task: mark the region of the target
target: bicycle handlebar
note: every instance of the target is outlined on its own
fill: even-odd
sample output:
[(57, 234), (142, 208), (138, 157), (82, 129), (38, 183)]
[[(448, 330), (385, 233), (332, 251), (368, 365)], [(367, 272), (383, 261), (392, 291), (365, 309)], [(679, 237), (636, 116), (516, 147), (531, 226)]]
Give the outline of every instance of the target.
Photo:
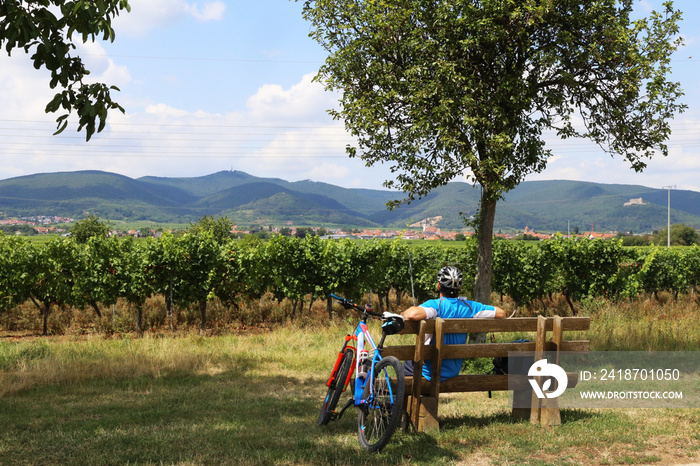
[(358, 306), (353, 302), (347, 299), (331, 293), (331, 297), (339, 301), (342, 306), (346, 309), (353, 309), (362, 314), (366, 313), (367, 315), (372, 316), (378, 318), (383, 318), (382, 314), (376, 313), (369, 309)]

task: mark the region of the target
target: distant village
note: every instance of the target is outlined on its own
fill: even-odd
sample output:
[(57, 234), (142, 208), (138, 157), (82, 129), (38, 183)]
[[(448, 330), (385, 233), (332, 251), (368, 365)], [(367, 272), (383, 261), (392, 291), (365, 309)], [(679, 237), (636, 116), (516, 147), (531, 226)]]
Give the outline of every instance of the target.
[[(320, 227), (270, 227), (259, 230), (248, 230), (234, 227), (231, 232), (233, 236), (242, 236), (263, 231), (273, 234), (277, 234), (302, 236), (309, 233), (317, 235), (324, 239), (375, 239), (432, 240), (462, 240), (474, 234), (473, 231), (443, 231), (435, 225), (441, 218), (437, 217), (413, 224), (409, 228), (402, 230), (370, 229), (358, 229), (348, 230)], [(17, 230), (15, 234), (26, 234), (26, 228), (32, 228), (35, 234), (48, 234), (65, 235), (69, 233), (67, 229), (55, 225), (75, 222), (73, 218), (53, 216), (38, 216), (0, 220), (0, 227), (25, 227), (21, 230)], [(540, 233), (526, 226), (521, 232), (498, 233), (493, 236), (508, 239), (520, 238), (535, 240), (544, 240), (552, 237), (555, 233)], [(125, 231), (111, 230), (110, 234), (114, 236), (129, 236), (138, 237), (153, 236), (158, 237), (162, 235), (164, 229), (132, 230)], [(618, 235), (616, 231), (602, 232), (596, 232), (591, 225), (591, 231), (570, 235), (583, 238), (612, 238)], [(178, 230), (167, 230), (173, 234)], [(9, 228), (1, 228), (7, 231)]]
[[(294, 235), (302, 237), (308, 234), (318, 235), (323, 239), (339, 239), (343, 238), (358, 239), (374, 239), (435, 240), (462, 240), (474, 234), (473, 231), (442, 231), (437, 225), (443, 218), (438, 216), (421, 220), (402, 230), (367, 229), (361, 230), (356, 229), (348, 230), (319, 227), (293, 227), (289, 221), (286, 227), (276, 227), (270, 226), (266, 229), (261, 227), (257, 230), (234, 227), (231, 232), (232, 236), (242, 236), (264, 232), (271, 234)], [(9, 219), (0, 219), (0, 228), (6, 232), (17, 226), (16, 234), (27, 234), (27, 229), (33, 229), (33, 234), (49, 234), (66, 235), (70, 233), (64, 228), (55, 226), (74, 222), (73, 218), (54, 216), (35, 216)], [(538, 232), (526, 226), (522, 231), (498, 232), (494, 236), (498, 238), (515, 239), (544, 240), (553, 237), (555, 233)], [(591, 225), (590, 231), (582, 232), (577, 231), (573, 234), (567, 231), (567, 236), (592, 239), (599, 238), (613, 238), (619, 235), (617, 231), (609, 231), (605, 232), (595, 231), (595, 225)], [(162, 235), (163, 229), (148, 229), (123, 231), (111, 230), (110, 234), (116, 236), (131, 236), (138, 237), (153, 236), (158, 237)], [(624, 206), (642, 205), (646, 204), (642, 198), (634, 198), (625, 203)], [(168, 230), (173, 234), (178, 230)]]
[[(32, 228), (36, 234), (62, 234), (67, 232), (67, 229), (57, 227), (52, 225), (69, 223), (74, 222), (74, 218), (55, 216), (36, 216), (32, 217), (28, 217), (4, 219), (0, 219), (0, 228), (3, 230), (11, 229), (11, 227), (17, 227)], [(21, 235), (23, 230), (17, 230), (16, 233)]]
[[(441, 215), (423, 219), (401, 230), (371, 229), (357, 229), (347, 230), (322, 227), (293, 227), (291, 221), (282, 227), (256, 227), (252, 226), (248, 229), (234, 226), (230, 234), (235, 237), (242, 237), (249, 234), (268, 235), (304, 236), (308, 234), (317, 235), (323, 239), (338, 239), (342, 238), (359, 239), (374, 239), (435, 240), (459, 241), (474, 234), (473, 231), (442, 231), (437, 225), (442, 219)], [(12, 231), (16, 234), (45, 234), (68, 235), (68, 229), (56, 226), (74, 222), (73, 218), (54, 216), (34, 216), (10, 219), (0, 219), (0, 229), (6, 232)], [(513, 239), (544, 240), (552, 237), (557, 233), (539, 232), (526, 226), (520, 231), (498, 232), (494, 236), (498, 238)], [(566, 236), (581, 238), (613, 238), (619, 235), (617, 231), (595, 231), (595, 225), (591, 225), (589, 231), (581, 232), (577, 230), (572, 233), (566, 231)], [(164, 231), (161, 227), (157, 229), (148, 229), (123, 231), (111, 230), (110, 234), (116, 236), (127, 236), (142, 237), (151, 236), (160, 237)], [(646, 204), (642, 198), (634, 198), (624, 203), (624, 206), (637, 206)], [(167, 230), (172, 233), (177, 233), (177, 230)]]

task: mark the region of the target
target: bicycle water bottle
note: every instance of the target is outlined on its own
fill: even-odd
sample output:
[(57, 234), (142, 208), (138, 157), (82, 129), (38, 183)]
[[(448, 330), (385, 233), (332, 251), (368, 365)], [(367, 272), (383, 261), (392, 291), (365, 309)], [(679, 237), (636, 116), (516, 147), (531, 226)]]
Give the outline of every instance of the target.
[(362, 378), (366, 378), (368, 373), (370, 360), (368, 351), (363, 348), (360, 352), (360, 358), (359, 365), (358, 376)]

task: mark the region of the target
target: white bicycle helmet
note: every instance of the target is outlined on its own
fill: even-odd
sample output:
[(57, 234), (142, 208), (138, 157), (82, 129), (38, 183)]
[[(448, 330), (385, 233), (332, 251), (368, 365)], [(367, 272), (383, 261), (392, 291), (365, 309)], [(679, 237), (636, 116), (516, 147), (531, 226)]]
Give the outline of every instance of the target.
[(462, 286), (463, 276), (460, 270), (453, 266), (445, 266), (438, 272), (437, 277), (438, 281), (442, 287), (457, 291), (461, 290)]

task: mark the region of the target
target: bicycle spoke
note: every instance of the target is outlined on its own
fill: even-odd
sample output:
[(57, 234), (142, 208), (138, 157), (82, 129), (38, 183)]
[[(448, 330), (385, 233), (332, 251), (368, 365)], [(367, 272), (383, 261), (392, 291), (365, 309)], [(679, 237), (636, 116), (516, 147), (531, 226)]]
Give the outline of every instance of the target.
[[(392, 357), (388, 357), (379, 362), (375, 368), (377, 377), (373, 381), (372, 386), (367, 386), (365, 392), (366, 404), (362, 409), (358, 419), (358, 437), (362, 446), (369, 451), (380, 451), (389, 441), (400, 420), (403, 398), (403, 369), (398, 360)], [(390, 384), (392, 378), (396, 380), (400, 378), (401, 382), (397, 384), (397, 391), (393, 390)]]

